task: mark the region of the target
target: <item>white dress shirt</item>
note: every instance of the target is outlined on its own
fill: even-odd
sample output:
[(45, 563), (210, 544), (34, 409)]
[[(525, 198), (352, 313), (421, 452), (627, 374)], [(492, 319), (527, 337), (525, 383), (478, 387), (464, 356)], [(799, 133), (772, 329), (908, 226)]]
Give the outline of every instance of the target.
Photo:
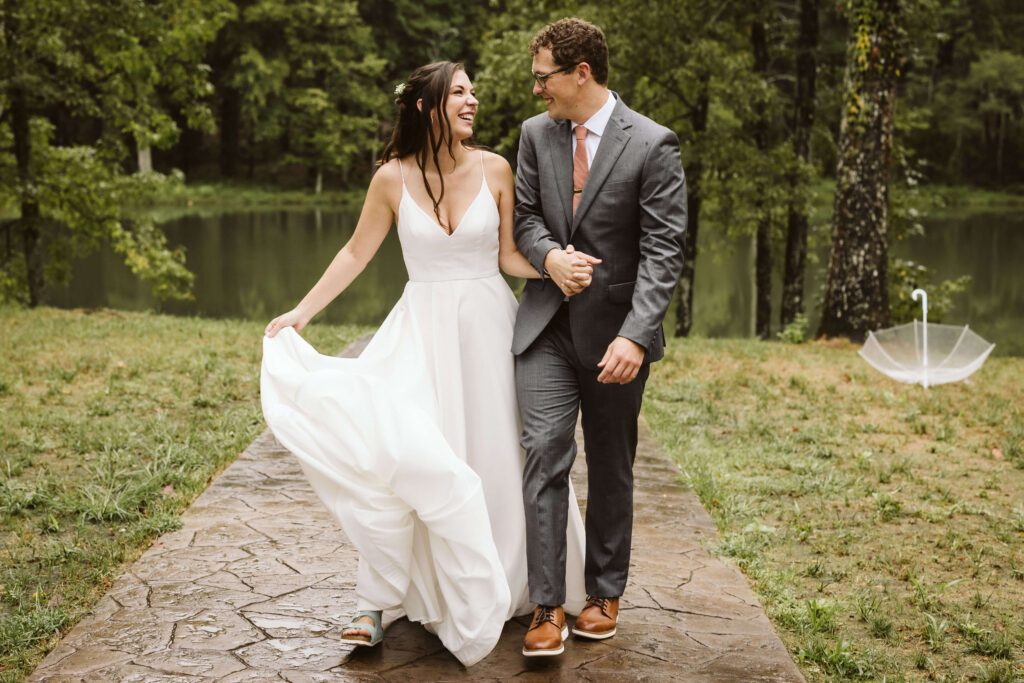
[(588, 161), (588, 168), (592, 165), (604, 132), (615, 105), (616, 100), (609, 90), (607, 101), (592, 117), (582, 124), (572, 123), (572, 151), (575, 156), (576, 144), (575, 130), (578, 125), (584, 125), (588, 131), (585, 141)]

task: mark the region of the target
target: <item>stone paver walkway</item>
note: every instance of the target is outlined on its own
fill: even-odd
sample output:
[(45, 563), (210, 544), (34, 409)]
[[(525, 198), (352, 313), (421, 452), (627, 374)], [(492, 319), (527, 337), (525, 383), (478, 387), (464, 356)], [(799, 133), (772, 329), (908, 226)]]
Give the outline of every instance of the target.
[[(159, 538), (35, 670), (30, 681), (288, 681), (292, 683), (377, 680), (409, 681), (533, 679), (569, 680), (803, 681), (801, 676), (739, 570), (710, 555), (700, 543), (718, 536), (714, 525), (693, 492), (677, 484), (678, 469), (662, 456), (644, 423), (636, 463), (635, 523), (630, 581), (623, 599), (618, 635), (606, 641), (592, 642), (569, 638), (562, 658), (526, 659), (519, 653), (527, 619), (510, 620), (497, 647), (487, 659), (467, 670), (420, 626), (401, 619), (389, 628), (382, 647), (354, 649), (340, 642), (340, 628), (353, 613), (356, 553), (310, 489), (295, 460), (266, 431), (185, 511), (183, 528)], [(582, 506), (586, 500), (585, 471), (581, 457), (572, 475)], [(342, 354), (356, 356), (365, 338)]]

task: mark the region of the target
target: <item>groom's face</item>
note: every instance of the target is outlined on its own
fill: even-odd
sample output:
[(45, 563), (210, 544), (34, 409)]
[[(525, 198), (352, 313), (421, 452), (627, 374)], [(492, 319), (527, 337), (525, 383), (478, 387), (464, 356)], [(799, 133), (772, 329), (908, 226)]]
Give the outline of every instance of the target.
[[(550, 49), (541, 47), (533, 58), (532, 69), (535, 76), (533, 93), (545, 101), (548, 115), (554, 119), (563, 119), (570, 118), (570, 113), (579, 94), (575, 67), (563, 70), (555, 63)], [(547, 74), (551, 75), (544, 79)]]

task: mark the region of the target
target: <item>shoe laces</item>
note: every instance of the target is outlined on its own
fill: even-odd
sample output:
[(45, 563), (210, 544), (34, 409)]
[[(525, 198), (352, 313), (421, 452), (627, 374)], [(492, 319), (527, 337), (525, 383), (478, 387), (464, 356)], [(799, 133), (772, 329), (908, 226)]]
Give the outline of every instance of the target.
[(587, 607), (595, 606), (598, 607), (605, 616), (608, 616), (608, 610), (610, 598), (604, 597), (589, 597), (587, 601)]
[(538, 606), (538, 611), (535, 615), (533, 623), (530, 630), (537, 628), (543, 624), (548, 622), (557, 627), (559, 626), (557, 622), (556, 613), (556, 607)]

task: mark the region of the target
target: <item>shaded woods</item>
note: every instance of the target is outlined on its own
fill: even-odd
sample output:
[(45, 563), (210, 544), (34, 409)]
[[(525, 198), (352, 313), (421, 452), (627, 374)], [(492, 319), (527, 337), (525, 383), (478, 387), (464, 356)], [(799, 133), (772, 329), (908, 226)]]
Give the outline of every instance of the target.
[(311, 190), (364, 187), (389, 129), (392, 92), (414, 66), (437, 59), (462, 59), (475, 80), (482, 105), (477, 138), (514, 161), (521, 120), (541, 110), (530, 92), (528, 39), (542, 24), (565, 15), (582, 16), (606, 27), (611, 50), (611, 86), (632, 107), (673, 128), (679, 135), (689, 188), (690, 229), (686, 262), (675, 305), (675, 335), (690, 333), (698, 233), (709, 228), (724, 243), (750, 236), (756, 241), (756, 333), (763, 338), (803, 322), (818, 297), (805, 289), (811, 189), (832, 182), (836, 190), (830, 273), (821, 332), (857, 336), (889, 321), (888, 242), (913, 226), (913, 193), (924, 183), (1014, 188), (1024, 182), (1024, 8), (1011, 0), (866, 0), (711, 3), (700, 0), (584, 3), (375, 0), (158, 0), (141, 5), (123, 0), (3, 0), (0, 4), (0, 300), (36, 306), (45, 285), (67, 281), (70, 261), (107, 242), (162, 298), (189, 297), (191, 280), (182, 251), (168, 244), (154, 221), (124, 211), (184, 182), (226, 182)]

